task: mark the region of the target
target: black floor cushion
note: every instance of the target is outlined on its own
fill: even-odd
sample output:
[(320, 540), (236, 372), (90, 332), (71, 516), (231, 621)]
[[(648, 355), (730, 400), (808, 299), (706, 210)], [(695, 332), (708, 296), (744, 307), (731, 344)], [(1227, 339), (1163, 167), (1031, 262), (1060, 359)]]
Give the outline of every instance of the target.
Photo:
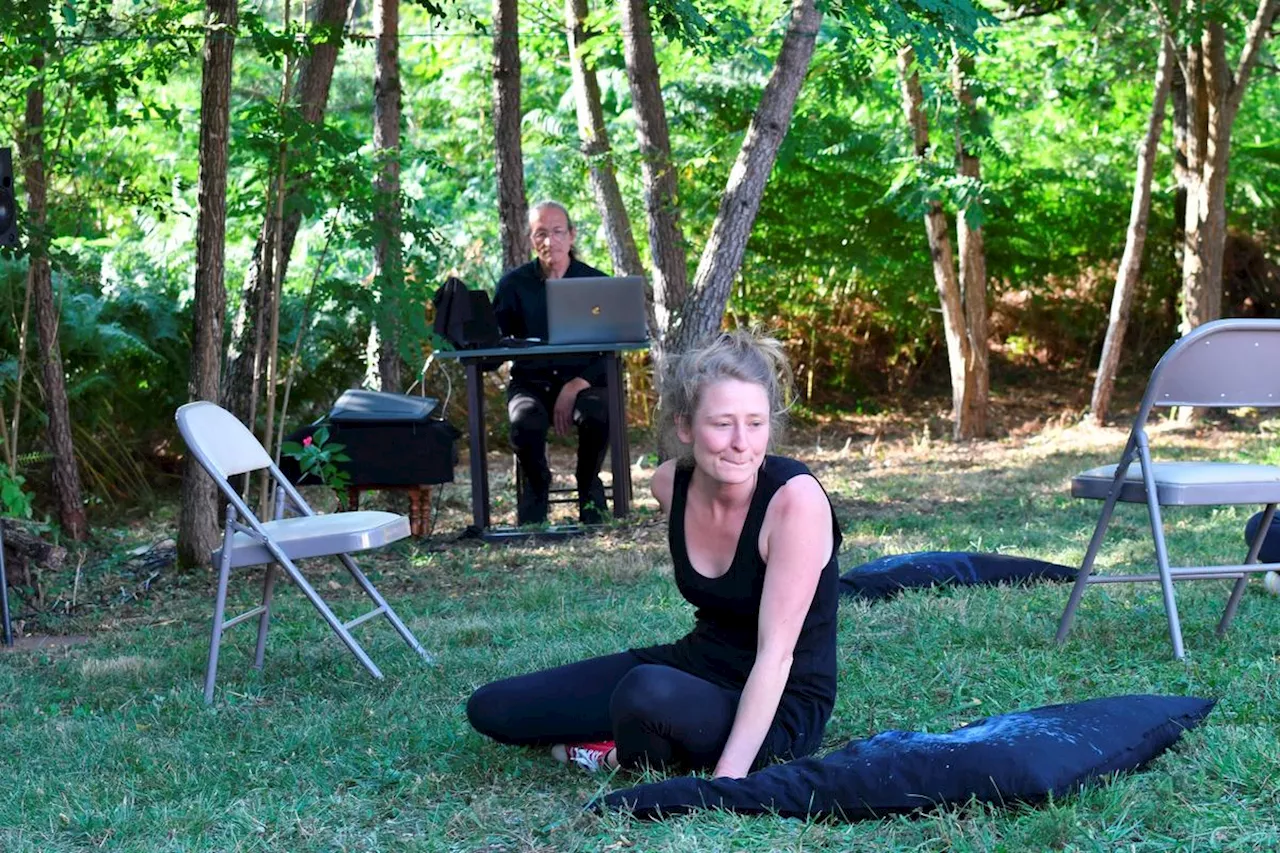
[(768, 767), (739, 780), (681, 777), (613, 792), (589, 804), (599, 810), (629, 811), (638, 817), (658, 819), (703, 808), (722, 809), (737, 813), (860, 820), (977, 800), (991, 804), (1032, 803), (1072, 793), (1083, 784), (1108, 774), (1140, 768), (1177, 741), (1184, 730), (1194, 727), (1208, 714), (1216, 701), (1190, 697), (1126, 695), (1044, 707), (985, 718), (944, 735), (895, 730), (852, 742), (820, 758), (810, 757)]
[(1058, 581), (1074, 581), (1077, 572), (1075, 568), (1028, 558), (1007, 555), (964, 552), (929, 551), (883, 557), (848, 570), (840, 578), (840, 591), (843, 595), (865, 600), (882, 600), (890, 598), (905, 589), (951, 584), (974, 585), (989, 585), (1047, 580)]
[[(1280, 511), (1274, 517), (1268, 529), (1258, 556), (1258, 561), (1262, 563), (1273, 563), (1280, 562)], [(1264, 512), (1258, 512), (1249, 519), (1246, 524), (1245, 540), (1250, 546), (1262, 520)]]

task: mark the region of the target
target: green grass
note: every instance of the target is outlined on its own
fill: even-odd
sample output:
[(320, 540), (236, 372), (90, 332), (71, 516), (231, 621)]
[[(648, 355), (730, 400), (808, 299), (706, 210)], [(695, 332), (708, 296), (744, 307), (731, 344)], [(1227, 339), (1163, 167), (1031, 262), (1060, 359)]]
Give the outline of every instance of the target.
[[(386, 626), (372, 623), (359, 632), (387, 679), (376, 683), (359, 668), (294, 589), (282, 588), (263, 673), (251, 670), (252, 628), (238, 627), (227, 635), (215, 705), (203, 706), (200, 690), (212, 596), (208, 577), (162, 577), (142, 605), (94, 608), (66, 626), (91, 634), (84, 644), (0, 653), (0, 851), (350, 850), (569, 851), (894, 850), (1269, 850), (1280, 846), (1280, 603), (1253, 582), (1228, 637), (1213, 634), (1228, 583), (1193, 582), (1178, 587), (1189, 659), (1173, 662), (1155, 585), (1092, 588), (1065, 647), (1051, 642), (1067, 587), (953, 589), (908, 593), (887, 604), (844, 603), (840, 615), (840, 692), (825, 746), (892, 728), (944, 731), (985, 715), (1130, 691), (1220, 696), (1210, 719), (1148, 768), (1039, 807), (967, 806), (854, 824), (705, 813), (654, 824), (581, 812), (590, 797), (652, 776), (594, 777), (558, 766), (543, 753), (499, 746), (470, 731), (463, 710), (468, 693), (487, 680), (680, 635), (693, 619), (672, 584), (663, 528), (644, 503), (637, 520), (596, 537), (537, 548), (413, 542), (363, 562), (438, 661), (424, 666)], [(799, 440), (790, 452), (811, 461), (832, 494), (845, 534), (843, 569), (888, 553), (928, 549), (998, 551), (1075, 564), (1091, 531), (1098, 504), (1071, 500), (1064, 487), (1072, 472), (1113, 459), (1124, 436), (1116, 430), (1054, 429), (1028, 437), (963, 447), (922, 439), (819, 451)], [(1169, 513), (1175, 561), (1241, 555), (1246, 508)], [(1275, 449), (1257, 429), (1165, 435), (1160, 443), (1184, 454), (1207, 445), (1240, 447), (1239, 458), (1263, 459)], [(1149, 557), (1143, 513), (1125, 506), (1104, 556), (1106, 566)], [(359, 606), (350, 581), (322, 572), (319, 585), (347, 614)], [(439, 527), (459, 530), (468, 496), (458, 485), (445, 495)], [(253, 600), (257, 574), (232, 584), (241, 605)]]

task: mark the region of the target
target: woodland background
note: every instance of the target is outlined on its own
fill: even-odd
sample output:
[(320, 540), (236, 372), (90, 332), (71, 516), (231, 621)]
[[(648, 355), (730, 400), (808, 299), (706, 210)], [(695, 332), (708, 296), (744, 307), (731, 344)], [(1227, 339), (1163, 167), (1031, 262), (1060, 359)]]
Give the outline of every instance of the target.
[[(984, 306), (973, 352), (989, 355), (991, 388), (1090, 388), (1097, 374), (1119, 276), (1133, 296), (1117, 372), (1140, 378), (1180, 331), (1214, 316), (1280, 315), (1280, 82), (1273, 48), (1277, 2), (902, 2), (886, 4), (672, 0), (657, 3), (445, 2), (18, 0), (0, 13), (0, 146), (14, 146), (19, 243), (0, 249), (1, 512), (47, 520), (56, 534), (79, 538), (89, 524), (173, 500), (182, 468), (172, 412), (189, 398), (218, 395), (271, 436), (320, 416), (345, 387), (410, 388), (431, 349), (429, 297), (449, 273), (485, 289), (528, 250), (519, 240), (520, 204), (555, 197), (575, 212), (580, 256), (620, 272), (619, 225), (593, 188), (593, 170), (610, 165), (635, 247), (631, 257), (655, 282), (655, 358), (686, 345), (673, 318), (769, 328), (787, 343), (797, 374), (801, 417), (890, 410), (928, 400), (953, 414), (958, 439), (998, 433), (999, 417), (962, 424), (967, 368), (958, 366), (970, 302), (947, 306), (937, 240), (952, 227), (980, 234), (981, 277), (951, 282), (951, 293)], [(1207, 155), (1222, 157), (1221, 244), (1189, 248), (1187, 200), (1213, 181), (1192, 172)], [(758, 212), (734, 194), (734, 165), (759, 126), (772, 131), (777, 161), (757, 160)], [(187, 555), (199, 555), (212, 534), (212, 495), (185, 497)], [(580, 131), (578, 68), (594, 72), (598, 126)], [(798, 91), (793, 110), (764, 115), (773, 82), (789, 74)], [(777, 61), (806, 25), (812, 56), (796, 68)], [(664, 153), (642, 98), (658, 92), (669, 142)], [(333, 69), (325, 100), (307, 99), (325, 50)], [(714, 244), (739, 205), (740, 255)], [(1228, 140), (1205, 129), (1232, 102)], [(1138, 217), (1144, 153), (1150, 180), (1148, 208)], [(221, 168), (225, 199), (200, 194)], [(641, 30), (652, 32), (652, 68), (642, 61)], [(630, 371), (642, 397), (649, 389), (643, 364)], [(443, 368), (432, 368), (426, 387), (442, 394)], [(675, 278), (687, 279), (689, 306), (676, 299)], [(1209, 273), (1189, 271), (1188, 254), (1207, 260)], [(224, 127), (214, 107), (221, 78)], [(919, 81), (913, 112), (907, 81)]]

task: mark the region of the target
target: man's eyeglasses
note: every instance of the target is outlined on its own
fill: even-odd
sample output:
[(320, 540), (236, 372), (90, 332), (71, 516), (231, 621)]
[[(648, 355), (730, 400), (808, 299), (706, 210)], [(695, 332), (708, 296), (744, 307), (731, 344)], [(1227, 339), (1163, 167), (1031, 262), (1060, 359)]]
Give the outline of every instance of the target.
[(568, 236), (570, 232), (569, 229), (557, 227), (550, 230), (537, 230), (532, 233), (532, 239), (536, 242), (541, 242), (549, 238), (554, 238), (557, 240), (562, 240)]

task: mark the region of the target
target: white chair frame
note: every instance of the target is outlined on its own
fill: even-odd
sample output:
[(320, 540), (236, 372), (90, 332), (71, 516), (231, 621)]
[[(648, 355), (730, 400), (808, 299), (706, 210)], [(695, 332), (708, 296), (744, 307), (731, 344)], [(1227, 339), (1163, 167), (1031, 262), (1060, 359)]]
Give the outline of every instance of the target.
[[(1072, 479), (1073, 496), (1105, 501), (1057, 631), (1056, 642), (1064, 643), (1086, 586), (1099, 583), (1160, 582), (1174, 657), (1184, 659), (1185, 651), (1174, 591), (1175, 580), (1236, 579), (1216, 631), (1225, 634), (1235, 615), (1250, 575), (1280, 568), (1280, 564), (1256, 562), (1280, 498), (1280, 467), (1224, 462), (1153, 462), (1146, 425), (1154, 408), (1183, 406), (1225, 408), (1248, 407), (1280, 407), (1280, 320), (1237, 319), (1213, 321), (1197, 328), (1171, 346), (1154, 369), (1119, 464), (1089, 470)], [(1162, 506), (1246, 505), (1264, 505), (1264, 516), (1242, 564), (1176, 567), (1170, 565), (1161, 511)], [(1117, 502), (1146, 503), (1155, 550), (1157, 572), (1141, 574), (1096, 574), (1093, 568)], [(1131, 470), (1136, 458), (1139, 470)]]
[[(377, 680), (384, 676), (351, 633), (352, 628), (383, 615), (406, 643), (429, 663), (433, 659), (352, 559), (349, 553), (383, 546), (411, 534), (407, 517), (387, 512), (348, 512), (322, 515), (315, 512), (280, 471), (257, 439), (234, 415), (211, 402), (199, 401), (180, 406), (175, 417), (180, 431), (196, 461), (211, 476), (228, 502), (221, 546), (211, 556), (219, 574), (204, 691), (205, 702), (213, 701), (222, 634), (233, 625), (258, 616), (258, 634), (253, 667), (262, 670), (274, 587), (279, 569), (283, 569), (361, 664)], [(376, 607), (350, 621), (342, 622), (300, 571), (294, 560), (335, 555)], [(266, 564), (262, 603), (229, 619), (224, 616), (231, 569)], [(262, 522), (229, 482), (229, 477), (266, 469), (275, 487), (274, 520)], [(286, 508), (291, 507), (301, 516), (286, 518)]]

